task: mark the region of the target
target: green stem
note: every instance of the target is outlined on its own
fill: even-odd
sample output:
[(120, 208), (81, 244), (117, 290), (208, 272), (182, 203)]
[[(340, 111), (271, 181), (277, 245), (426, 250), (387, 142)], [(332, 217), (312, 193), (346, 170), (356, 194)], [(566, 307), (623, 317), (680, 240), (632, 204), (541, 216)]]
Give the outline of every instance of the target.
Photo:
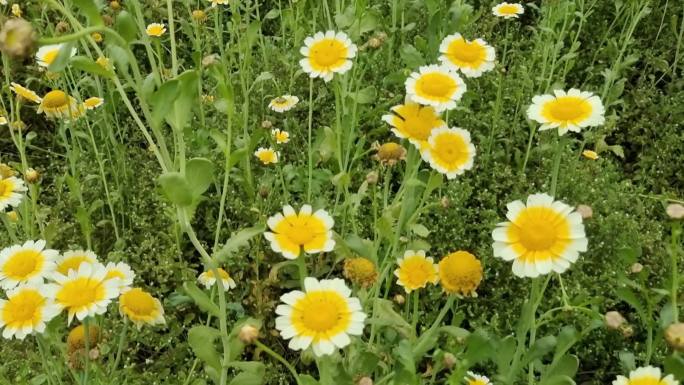
[(313, 78), (309, 78), (309, 94), (308, 117), (308, 177), (307, 202), (310, 202), (311, 198), (312, 187), (313, 161), (312, 138), (312, 129), (313, 107)]
[(284, 365), (292, 375), (298, 385), (302, 384), (300, 380), (299, 375), (292, 365), (280, 355), (262, 343), (258, 340), (255, 340), (254, 343), (257, 347)]
[(89, 336), (90, 332), (89, 317), (85, 317), (83, 321), (84, 332), (85, 342), (84, 367), (84, 372), (83, 376), (82, 385), (87, 385), (88, 383), (89, 372), (90, 350), (90, 338)]
[(126, 335), (128, 327), (128, 321), (126, 317), (123, 318), (124, 323), (121, 331), (119, 336), (119, 340), (117, 346), (117, 350), (114, 362), (112, 366), (110, 376), (114, 374), (118, 367), (122, 354), (126, 339)]
[(674, 323), (679, 322), (678, 301), (679, 278), (678, 265), (678, 253), (680, 245), (681, 227), (681, 221), (674, 221), (672, 225), (671, 248), (670, 252), (672, 276), (671, 289), (671, 295), (673, 318)]
[(298, 269), (301, 287), (304, 288), (304, 283), (305, 277), (306, 279), (308, 275), (305, 258), (303, 254), (301, 254), (297, 257), (296, 262)]
[(559, 174), (560, 166), (562, 155), (564, 141), (561, 135), (557, 140), (555, 147), (555, 153), (553, 163), (552, 177), (550, 189), (550, 195), (554, 198), (557, 190), (557, 183)]
[(167, 0), (167, 7), (169, 28), (170, 44), (171, 53), (172, 69), (172, 77), (177, 77), (178, 67), (176, 50), (175, 29), (175, 25), (174, 21), (172, 0)]

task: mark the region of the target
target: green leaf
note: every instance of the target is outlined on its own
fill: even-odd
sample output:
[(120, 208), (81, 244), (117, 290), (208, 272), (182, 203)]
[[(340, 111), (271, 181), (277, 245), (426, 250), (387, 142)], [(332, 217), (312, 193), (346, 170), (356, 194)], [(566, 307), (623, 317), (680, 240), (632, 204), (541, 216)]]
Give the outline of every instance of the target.
[(263, 384), (263, 380), (264, 374), (258, 374), (247, 372), (241, 373), (234, 377), (229, 383), (231, 385), (259, 385)]
[(185, 177), (190, 188), (192, 194), (195, 199), (202, 195), (209, 187), (213, 181), (214, 171), (214, 166), (212, 162), (205, 158), (193, 158), (187, 162), (186, 167)]
[(182, 207), (190, 206), (193, 202), (192, 190), (184, 176), (177, 172), (168, 172), (161, 175), (158, 179), (165, 196), (173, 203)]
[(618, 353), (618, 357), (625, 373), (627, 373), (631, 371), (636, 369), (636, 362), (635, 355), (631, 352), (626, 351), (622, 351)]
[(160, 86), (158, 90), (154, 94), (151, 99), (154, 101), (152, 105), (152, 121), (155, 126), (160, 127), (161, 123), (172, 111), (177, 95), (179, 92), (180, 82), (175, 79), (166, 82)]
[(94, 61), (88, 57), (82, 56), (75, 56), (70, 59), (70, 65), (74, 68), (95, 75), (106, 77), (108, 78), (114, 75), (111, 71), (101, 66)]
[(673, 354), (665, 359), (664, 364), (664, 369), (665, 373), (672, 374), (680, 383), (684, 381), (684, 357), (678, 356)]
[(421, 237), (425, 238), (429, 236), (430, 232), (424, 225), (415, 223), (415, 224), (410, 225), (410, 230), (415, 234)]
[(514, 336), (509, 335), (499, 341), (496, 350), (495, 360), (497, 367), (499, 373), (506, 373), (509, 369), (516, 347), (516, 340)]
[(73, 3), (76, 9), (77, 9), (87, 17), (90, 25), (95, 26), (104, 25), (100, 12), (93, 0), (73, 0)]
[(299, 378), (302, 385), (320, 385), (318, 381), (313, 377), (307, 374), (303, 374), (305, 375), (300, 375)]
[(69, 62), (73, 48), (74, 48), (75, 42), (71, 41), (73, 42), (68, 42), (63, 45), (60, 49), (56, 57), (52, 63), (48, 66), (48, 70), (52, 72), (60, 72), (66, 67)]
[(176, 79), (179, 83), (171, 111), (171, 113), (165, 116), (167, 123), (173, 128), (179, 130), (183, 130), (189, 123), (193, 116), (193, 108), (196, 104), (198, 89), (199, 74), (194, 70), (189, 70), (178, 76)]
[(641, 300), (637, 297), (636, 293), (628, 287), (624, 286), (620, 287), (616, 290), (616, 295), (623, 301), (627, 303), (635, 309), (639, 315), (642, 322), (646, 323), (650, 322), (650, 316), (649, 318), (644, 305)]
[(262, 234), (266, 229), (265, 225), (262, 224), (243, 229), (232, 235), (226, 242), (221, 249), (215, 254), (215, 258), (220, 262), (224, 262), (234, 255), (240, 248), (248, 246), (251, 239), (258, 235)]
[(393, 328), (405, 337), (407, 338), (413, 336), (413, 327), (400, 315), (393, 309), (393, 305), (391, 301), (380, 298), (374, 300), (375, 317), (369, 320), (369, 323), (373, 323), (381, 326), (385, 326)]
[(127, 43), (129, 43), (137, 38), (138, 33), (138, 29), (134, 20), (130, 13), (124, 10), (118, 13), (115, 23), (114, 28), (122, 37)]
[(373, 86), (369, 86), (356, 92), (349, 93), (348, 96), (358, 104), (368, 104), (372, 103), (376, 100), (377, 96), (377, 89)]
[(410, 69), (414, 69), (426, 64), (425, 60), (423, 56), (416, 48), (411, 45), (404, 45), (400, 50), (400, 55), (406, 67)]
[(488, 334), (482, 330), (479, 329), (469, 335), (466, 341), (466, 351), (464, 355), (469, 364), (473, 365), (490, 358), (494, 356), (495, 352), (494, 346), (492, 341)]
[(529, 350), (526, 353), (524, 362), (528, 363), (541, 358), (548, 353), (552, 351), (555, 347), (557, 342), (556, 337), (552, 336), (546, 336), (537, 340), (536, 340)]
[(220, 331), (211, 327), (202, 325), (192, 327), (188, 333), (188, 343), (196, 356), (206, 364), (218, 371), (221, 369), (220, 356), (215, 347), (215, 343), (216, 339), (220, 338)]
[(541, 380), (539, 385), (549, 385), (554, 384), (559, 380), (563, 381), (562, 377), (574, 378), (579, 365), (579, 360), (574, 355), (565, 355), (550, 365)]
[(211, 315), (218, 317), (220, 313), (219, 307), (208, 297), (206, 293), (197, 287), (194, 283), (190, 282), (185, 282), (183, 285), (184, 290), (193, 300), (198, 307), (205, 312)]

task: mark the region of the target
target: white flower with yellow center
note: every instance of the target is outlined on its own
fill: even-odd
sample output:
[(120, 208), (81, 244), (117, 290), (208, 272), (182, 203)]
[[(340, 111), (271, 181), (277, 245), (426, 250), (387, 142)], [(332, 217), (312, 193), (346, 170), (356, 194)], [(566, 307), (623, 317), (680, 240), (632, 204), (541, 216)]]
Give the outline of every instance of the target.
[(351, 295), (351, 290), (347, 287), (342, 279), (319, 280), (309, 277), (304, 280), (304, 291), (295, 290), (280, 296), (283, 303), (276, 308), (276, 327), (283, 338), (290, 341), (288, 347), (293, 350), (305, 350), (311, 346), (316, 356), (332, 355), (338, 348), (343, 348), (351, 343), (350, 336), (358, 336), (362, 334), (366, 315), (363, 311), (359, 300)]
[(94, 263), (98, 262), (97, 255), (93, 252), (89, 250), (76, 250), (64, 252), (61, 258), (57, 261), (56, 268), (56, 272), (66, 276), (70, 270), (78, 271), (78, 269), (82, 263)]
[(55, 261), (59, 255), (58, 251), (50, 249), (45, 249), (46, 241), (42, 240), (36, 241), (27, 241), (22, 245), (14, 245), (6, 248), (0, 251), (0, 285), (5, 289), (10, 289), (22, 283), (43, 283), (44, 278), (48, 277), (54, 270), (56, 266)]
[(284, 144), (289, 142), (290, 140), (290, 134), (286, 131), (278, 129), (273, 129), (271, 132), (273, 137), (277, 144)]
[(495, 16), (500, 17), (507, 19), (513, 18), (517, 18), (524, 13), (524, 8), (522, 4), (516, 3), (512, 3), (504, 2), (497, 5), (492, 8), (492, 12)]
[(271, 100), (268, 105), (271, 110), (282, 113), (287, 111), (293, 108), (299, 102), (299, 98), (297, 96), (289, 95), (283, 95), (278, 97)]
[(629, 373), (629, 378), (618, 374), (617, 378), (612, 383), (612, 385), (679, 385), (679, 383), (672, 374), (666, 376), (661, 378), (662, 374), (660, 368), (649, 366), (637, 368)]
[(398, 268), (393, 272), (397, 279), (397, 283), (404, 288), (407, 293), (418, 289), (425, 288), (428, 283), (436, 284), (439, 280), (438, 271), (438, 267), (434, 262), (433, 258), (427, 257), (425, 251), (421, 250), (417, 251), (407, 250), (402, 257), (397, 260)]
[(532, 101), (532, 105), (528, 108), (527, 113), (528, 118), (537, 121), (543, 125), (538, 129), (541, 131), (554, 128), (558, 128), (559, 135), (564, 135), (567, 131), (579, 132), (582, 128), (602, 125), (605, 120), (604, 116), (605, 110), (600, 98), (592, 93), (575, 89), (571, 89), (566, 92), (562, 90), (555, 90), (553, 95), (539, 95), (534, 97)]
[(160, 37), (165, 34), (167, 30), (164, 24), (158, 23), (152, 23), (147, 25), (146, 30), (146, 34), (151, 37)]
[(83, 115), (85, 111), (85, 107), (81, 104), (77, 103), (76, 99), (68, 95), (64, 92), (60, 90), (53, 90), (44, 95), (38, 109), (38, 113), (44, 113), (47, 117), (51, 118), (69, 120), (77, 119)]
[(444, 38), (440, 46), (439, 50), (442, 55), (439, 58), (442, 64), (454, 70), (459, 70), (467, 77), (479, 77), (485, 72), (492, 70), (495, 65), (495, 50), (482, 39), (476, 39), (472, 41), (466, 40), (459, 32)]
[(311, 205), (303, 205), (297, 214), (291, 205), (287, 205), (283, 207), (283, 214), (279, 213), (269, 218), (267, 223), (272, 232), (265, 232), (264, 236), (269, 241), (273, 250), (280, 253), (287, 259), (297, 259), (302, 249), (309, 254), (332, 251), (335, 245), (332, 229), (335, 221), (325, 210), (321, 209), (313, 212)]
[(0, 116), (0, 125), (7, 125), (8, 121), (6, 117), (4, 116)]
[(519, 200), (512, 202), (507, 205), (508, 210), (506, 216), (510, 221), (499, 223), (492, 233), (494, 256), (509, 261), (513, 261), (513, 273), (520, 277), (535, 277), (554, 271), (558, 273), (564, 273), (578, 258), (580, 252), (586, 252), (588, 243), (581, 215), (571, 207), (560, 201), (556, 201), (549, 195), (543, 193), (530, 195), (525, 203)]
[(70, 270), (67, 276), (57, 273), (53, 274), (53, 279), (55, 283), (47, 285), (53, 294), (55, 303), (61, 310), (66, 309), (68, 313), (68, 324), (72, 321), (74, 317), (81, 321), (87, 317), (105, 313), (110, 302), (119, 295), (119, 279), (106, 279), (107, 271), (101, 263), (82, 263), (79, 267), (78, 271)]
[(405, 82), (406, 93), (411, 100), (420, 104), (433, 106), (439, 112), (446, 110), (455, 109), (457, 101), (461, 99), (466, 90), (466, 86), (461, 77), (446, 66), (433, 65), (421, 66), (417, 72), (413, 72)]
[(8, 207), (17, 207), (23, 199), (24, 195), (23, 193), (27, 191), (27, 188), (22, 180), (12, 176), (5, 178), (0, 177), (0, 211), (4, 211)]
[(40, 96), (33, 91), (17, 83), (12, 82), (10, 86), (10, 90), (20, 97), (29, 101), (36, 103), (41, 103), (42, 99)]
[[(41, 46), (38, 50), (36, 54), (37, 65), (48, 68), (58, 56), (60, 51), (64, 46), (64, 44), (55, 44), (49, 45)], [(71, 49), (70, 57), (76, 56), (77, 50), (75, 47)]]
[(304, 72), (308, 73), (313, 78), (321, 77), (326, 82), (331, 81), (335, 73), (346, 73), (352, 66), (352, 61), (350, 60), (356, 56), (357, 48), (345, 33), (341, 32), (328, 31), (326, 32), (318, 32), (312, 37), (305, 38), (305, 46), (300, 49), (300, 53), (306, 58), (300, 60), (300, 64)]
[(265, 165), (278, 163), (279, 154), (273, 148), (268, 148), (260, 147), (255, 151), (254, 155)]
[(419, 146), (426, 142), (433, 130), (446, 124), (432, 106), (425, 106), (409, 101), (404, 104), (395, 106), (391, 108), (392, 114), (383, 115), (382, 120), (392, 126), (391, 130), (397, 137), (407, 139), (414, 145)]
[(147, 292), (139, 288), (133, 288), (120, 295), (119, 300), (119, 312), (133, 322), (139, 330), (145, 324), (151, 325), (165, 324), (164, 311), (163, 307), (160, 301)]
[(231, 0), (208, 0), (212, 2), (212, 7), (217, 7), (217, 5), (229, 5)]
[(114, 279), (118, 280), (118, 287), (120, 292), (124, 292), (130, 289), (133, 283), (135, 276), (134, 272), (129, 265), (123, 262), (113, 263), (115, 262), (110, 262), (105, 266), (106, 272), (105, 280), (110, 280)]
[(104, 99), (97, 97), (90, 97), (83, 102), (83, 106), (87, 109), (89, 110), (93, 110), (103, 105), (104, 103)]
[[(228, 291), (236, 287), (236, 283), (229, 274), (228, 272), (221, 268), (217, 268), (218, 273), (221, 280), (224, 291)], [(208, 270), (200, 274), (197, 280), (208, 289), (217, 283), (214, 273), (213, 269), (208, 269)]]
[(491, 383), (488, 377), (481, 375), (476, 374), (472, 371), (468, 371), (465, 379), (466, 385), (487, 385), (491, 384)]
[(15, 337), (18, 339), (24, 339), (27, 335), (35, 333), (43, 333), (46, 327), (46, 323), (59, 314), (60, 310), (53, 302), (50, 296), (49, 290), (44, 286), (39, 284), (35, 285), (27, 285), (25, 284), (12, 289), (7, 292), (7, 300), (0, 299), (0, 325), (3, 329), (2, 336), (6, 339), (11, 339)]
[(471, 141), (470, 133), (464, 129), (458, 128), (449, 128), (445, 126), (433, 130), (426, 143), (420, 149), (422, 158), (429, 163), (431, 167), (441, 173), (446, 175), (448, 179), (453, 179), (462, 174), (473, 167), (474, 159), (476, 152), (475, 148)]

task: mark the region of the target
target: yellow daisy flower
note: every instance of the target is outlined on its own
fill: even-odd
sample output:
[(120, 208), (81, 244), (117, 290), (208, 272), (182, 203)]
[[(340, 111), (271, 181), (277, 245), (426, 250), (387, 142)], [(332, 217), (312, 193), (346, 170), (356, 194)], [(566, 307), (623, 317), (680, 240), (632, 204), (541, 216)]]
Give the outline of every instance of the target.
[(276, 328), (285, 340), (290, 340), (288, 347), (294, 351), (305, 350), (311, 346), (315, 356), (331, 355), (338, 349), (342, 349), (351, 343), (350, 336), (358, 336), (362, 334), (366, 315), (363, 311), (359, 300), (351, 296), (351, 292), (342, 279), (319, 280), (308, 276), (304, 281), (304, 291), (295, 290), (281, 296), (282, 304), (276, 308)]
[(85, 107), (77, 102), (75, 98), (72, 97), (60, 90), (53, 90), (44, 95), (38, 109), (38, 113), (44, 113), (49, 118), (71, 120), (80, 118), (85, 113)]
[(465, 379), (466, 385), (490, 385), (491, 383), (488, 377), (481, 375), (476, 374), (472, 371), (468, 371)]
[(476, 151), (474, 146), (471, 141), (470, 133), (464, 129), (458, 128), (449, 128), (445, 126), (433, 130), (425, 145), (420, 150), (423, 160), (429, 163), (431, 167), (441, 173), (446, 175), (448, 179), (453, 179), (462, 174), (473, 167)]
[[(228, 291), (236, 287), (236, 283), (226, 270), (221, 268), (217, 268), (220, 279), (221, 277), (222, 284), (224, 291)], [(200, 274), (197, 280), (208, 289), (217, 283), (214, 273), (212, 269), (208, 269), (208, 270)]]
[(152, 23), (146, 26), (146, 34), (151, 37), (160, 37), (165, 34), (167, 30), (166, 29), (165, 25), (160, 23)]
[(287, 205), (283, 207), (283, 214), (279, 213), (269, 218), (267, 223), (272, 232), (265, 232), (264, 236), (270, 243), (273, 250), (281, 254), (288, 259), (296, 259), (300, 254), (302, 248), (309, 254), (332, 251), (335, 245), (332, 229), (335, 221), (323, 208), (313, 212), (311, 205), (303, 205), (297, 214), (291, 205)]
[(446, 293), (477, 297), (476, 290), (482, 280), (483, 270), (480, 261), (471, 253), (464, 251), (456, 251), (443, 258), (439, 263), (439, 268), (440, 284)]
[(425, 288), (428, 283), (436, 284), (439, 280), (438, 271), (438, 267), (434, 262), (433, 258), (427, 257), (425, 251), (421, 250), (417, 251), (407, 250), (402, 257), (397, 260), (398, 268), (393, 272), (397, 279), (397, 283), (408, 293), (414, 290)]
[(278, 129), (273, 129), (271, 132), (273, 136), (273, 137), (277, 144), (284, 144), (289, 142), (290, 138), (290, 134), (286, 131)]
[(497, 5), (492, 8), (492, 12), (495, 16), (500, 17), (507, 19), (513, 18), (517, 18), (524, 13), (524, 8), (522, 4), (516, 3), (512, 3), (504, 2)]
[(407, 139), (413, 144), (420, 147), (428, 138), (433, 130), (446, 124), (432, 106), (425, 106), (409, 101), (404, 104), (392, 107), (391, 110), (394, 114), (386, 114), (381, 118), (392, 127), (391, 131), (398, 137)]
[(108, 70), (112, 70), (113, 68), (114, 67), (110, 64), (110, 60), (108, 58), (100, 56), (96, 61), (96, 65), (97, 64), (104, 69)]
[(122, 293), (130, 289), (133, 283), (134, 277), (135, 279), (135, 274), (129, 265), (123, 262), (113, 263), (115, 262), (109, 262), (105, 267), (106, 272), (105, 279), (107, 280), (111, 280), (115, 279), (118, 280), (118, 290)]
[(272, 148), (268, 148), (260, 147), (255, 151), (254, 155), (265, 165), (278, 163), (279, 153)]
[(509, 221), (500, 223), (492, 232), (494, 256), (509, 261), (513, 261), (513, 273), (520, 277), (534, 277), (554, 271), (558, 273), (564, 273), (578, 258), (580, 252), (586, 252), (588, 243), (581, 215), (571, 207), (560, 201), (556, 201), (549, 195), (543, 193), (530, 195), (527, 200), (526, 204), (518, 200), (507, 204), (508, 211), (506, 215)]
[(97, 255), (93, 252), (89, 250), (77, 250), (73, 251), (69, 251), (65, 252), (62, 256), (57, 262), (56, 267), (56, 271), (61, 274), (67, 276), (70, 270), (78, 271), (78, 269), (82, 263), (94, 263), (98, 262)]
[(14, 93), (22, 98), (35, 103), (41, 103), (42, 99), (40, 96), (33, 91), (17, 83), (12, 82), (10, 86), (10, 90), (14, 92)]
[(54, 283), (47, 285), (54, 296), (55, 304), (61, 309), (66, 309), (68, 313), (68, 324), (76, 317), (80, 322), (87, 317), (105, 313), (110, 302), (119, 295), (118, 280), (105, 278), (107, 273), (105, 267), (99, 263), (82, 263), (79, 267), (78, 271), (70, 270), (67, 276), (57, 273), (53, 274)]
[(87, 109), (89, 110), (93, 110), (103, 105), (104, 101), (104, 99), (97, 97), (90, 97), (83, 102), (83, 106)]
[(139, 288), (134, 288), (122, 294), (119, 298), (119, 308), (121, 313), (135, 324), (139, 330), (145, 324), (152, 325), (165, 324), (164, 311), (163, 307), (160, 301), (147, 292)]
[(446, 66), (433, 65), (421, 66), (417, 72), (413, 72), (405, 82), (406, 93), (411, 100), (420, 104), (433, 106), (439, 112), (456, 108), (456, 102), (461, 99), (466, 90), (466, 86), (461, 77)]
[(443, 65), (455, 71), (459, 70), (467, 77), (479, 77), (485, 72), (492, 70), (495, 65), (495, 50), (482, 39), (477, 39), (472, 41), (466, 40), (459, 32), (444, 38), (440, 46), (439, 50), (442, 55), (439, 58)]
[[(57, 57), (60, 51), (64, 46), (64, 44), (55, 44), (49, 45), (41, 46), (38, 50), (35, 56), (38, 65), (46, 68), (50, 66), (54, 61)], [(72, 57), (76, 55), (77, 51), (76, 47), (72, 47), (70, 55)]]
[(575, 89), (571, 89), (566, 92), (562, 90), (555, 90), (553, 95), (545, 95), (535, 96), (532, 101), (532, 105), (528, 108), (527, 113), (528, 118), (536, 121), (542, 124), (540, 131), (554, 128), (558, 128), (559, 135), (564, 135), (567, 131), (579, 132), (582, 128), (602, 125), (605, 120), (604, 116), (605, 110), (600, 98), (592, 93)]
[[(86, 345), (85, 328), (83, 324), (81, 324), (73, 328), (68, 334), (66, 343), (67, 345), (67, 352), (71, 354), (72, 353), (81, 349), (85, 349)], [(99, 340), (100, 334), (100, 328), (96, 325), (89, 325), (88, 332), (88, 347), (92, 348), (96, 346)]]
[(617, 378), (612, 383), (612, 385), (678, 385), (679, 383), (671, 373), (663, 378), (660, 368), (649, 366), (637, 368), (629, 373), (629, 378), (618, 374)]
[(9, 339), (16, 338), (22, 340), (29, 334), (39, 333), (43, 333), (46, 327), (46, 323), (59, 314), (60, 310), (53, 302), (47, 289), (41, 285), (21, 285), (7, 292), (7, 300), (0, 299), (0, 325), (3, 329), (2, 338)]
[(45, 249), (46, 241), (42, 240), (36, 241), (27, 241), (22, 245), (14, 245), (3, 249), (0, 253), (0, 284), (5, 290), (13, 288), (19, 284), (26, 283), (43, 283), (43, 279), (49, 276), (54, 270), (56, 266), (55, 261), (59, 255), (58, 251), (50, 249)]
[(21, 17), (22, 15), (22, 11), (19, 5), (15, 3), (16, 4), (12, 4), (11, 9), (12, 14), (16, 17)]
[(23, 193), (27, 191), (27, 188), (22, 180), (13, 176), (4, 178), (0, 177), (0, 211), (4, 211), (8, 207), (17, 207), (23, 199), (24, 195)]
[(593, 160), (597, 160), (599, 157), (598, 153), (594, 152), (596, 151), (588, 150), (584, 150), (582, 153), (583, 156), (588, 159)]
[(297, 96), (289, 95), (284, 95), (273, 99), (269, 103), (269, 108), (274, 111), (282, 113), (287, 111), (293, 108), (299, 102), (299, 98)]
[(300, 49), (300, 53), (306, 58), (300, 60), (300, 64), (304, 72), (308, 73), (313, 78), (321, 77), (326, 82), (332, 80), (334, 73), (346, 73), (352, 66), (352, 61), (350, 60), (356, 56), (357, 48), (345, 33), (341, 32), (328, 31), (326, 32), (318, 32), (312, 37), (305, 38), (305, 46)]

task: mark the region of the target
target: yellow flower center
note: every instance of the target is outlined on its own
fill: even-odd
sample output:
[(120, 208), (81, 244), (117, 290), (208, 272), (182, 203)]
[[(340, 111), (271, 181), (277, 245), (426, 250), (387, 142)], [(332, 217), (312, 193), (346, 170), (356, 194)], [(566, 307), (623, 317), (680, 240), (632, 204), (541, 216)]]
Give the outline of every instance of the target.
[(418, 255), (414, 255), (406, 258), (403, 261), (399, 271), (399, 277), (404, 285), (405, 286), (410, 289), (414, 289), (424, 287), (429, 282), (434, 281), (436, 274), (436, 270), (433, 264), (423, 257)]
[(382, 145), (378, 148), (377, 154), (379, 159), (387, 161), (390, 160), (398, 160), (402, 159), (405, 155), (406, 151), (402, 146), (393, 142), (389, 142)]
[(360, 258), (351, 258), (345, 260), (343, 273), (345, 277), (351, 281), (364, 287), (372, 285), (375, 281), (377, 277), (377, 272), (374, 264), (369, 259), (358, 257)]
[(65, 283), (58, 292), (56, 296), (56, 302), (59, 303), (68, 308), (81, 308), (89, 306), (100, 300), (104, 299), (105, 289), (101, 282), (90, 278), (82, 277)]
[(467, 295), (473, 293), (482, 279), (482, 267), (480, 261), (473, 255), (464, 251), (457, 251), (447, 256), (439, 262), (439, 273), (442, 285), (447, 292)]
[(422, 107), (417, 104), (408, 104), (399, 107), (396, 111), (399, 116), (403, 118), (403, 122), (397, 125), (395, 120), (395, 126), (406, 134), (410, 138), (422, 141), (427, 140), (433, 128), (439, 127), (443, 122), (436, 113), (434, 109), (430, 106)]
[(154, 36), (159, 36), (163, 34), (164, 32), (164, 27), (159, 25), (154, 25), (149, 27), (148, 26), (147, 32), (148, 30), (148, 34)]
[(120, 301), (130, 315), (139, 316), (151, 316), (156, 312), (157, 308), (156, 302), (150, 294), (138, 288), (134, 288), (121, 295)]
[(48, 64), (48, 65), (52, 64), (57, 57), (59, 52), (59, 49), (55, 49), (50, 51), (49, 51), (43, 55), (42, 60), (44, 62)]
[(106, 275), (105, 278), (106, 280), (111, 279), (117, 278), (121, 279), (125, 279), (126, 278), (125, 274), (121, 271), (116, 269), (111, 269), (109, 270), (108, 270)]
[[(221, 268), (217, 268), (219, 276), (222, 280), (226, 280), (231, 278), (228, 272)], [(214, 273), (213, 269), (208, 269), (205, 273), (208, 278), (214, 278)]]
[(277, 158), (275, 151), (271, 150), (266, 150), (264, 151), (260, 151), (257, 155), (257, 156), (262, 163), (267, 164), (271, 163), (275, 163)]
[[(68, 335), (67, 340), (67, 344), (68, 350), (72, 352), (76, 350), (85, 348), (85, 328), (83, 325), (79, 325), (71, 330)], [(99, 328), (95, 325), (90, 325), (88, 331), (89, 347), (95, 347), (99, 338)]]
[(84, 255), (76, 255), (63, 260), (58, 266), (57, 270), (60, 274), (67, 275), (70, 270), (77, 271), (81, 264), (85, 262), (93, 262), (91, 259)]
[(419, 96), (438, 99), (439, 100), (449, 100), (450, 98), (458, 87), (458, 85), (452, 77), (442, 73), (430, 73), (420, 76), (416, 82), (416, 90)]
[(322, 290), (308, 293), (293, 306), (292, 320), (295, 328), (302, 334), (316, 337), (320, 334), (329, 338), (345, 330), (351, 321), (350, 312), (345, 298), (335, 291)]
[(4, 272), (7, 277), (18, 280), (22, 280), (26, 279), (40, 271), (44, 263), (44, 256), (40, 251), (32, 250), (22, 250), (13, 254), (5, 264), (3, 267)]
[(285, 220), (281, 221), (274, 231), (277, 233), (282, 234), (295, 244), (300, 245), (304, 245), (315, 239), (318, 234), (325, 233), (325, 227), (322, 221), (312, 215), (304, 214), (295, 215), (297, 214), (285, 218)]
[(462, 38), (453, 41), (447, 48), (447, 56), (461, 64), (468, 64), (473, 67), (479, 66), (486, 56), (485, 47), (475, 41), (469, 42)]
[(432, 152), (433, 156), (437, 162), (450, 169), (459, 167), (467, 162), (470, 155), (468, 145), (461, 135), (449, 132), (443, 133), (435, 137)]
[(468, 385), (487, 385), (487, 383), (483, 380), (479, 378), (472, 378), (467, 381), (468, 383)]
[(546, 207), (530, 207), (521, 212), (509, 228), (508, 231), (509, 238), (514, 242), (518, 243), (528, 251), (547, 251), (559, 246), (563, 246), (568, 242), (569, 230), (569, 225), (565, 217), (559, 214), (555, 211)]
[(661, 381), (660, 378), (655, 377), (651, 376), (640, 376), (640, 377), (628, 380), (628, 384), (631, 385), (661, 385)]
[(9, 179), (2, 179), (4, 180), (0, 180), (0, 197), (5, 197), (9, 196), (12, 192), (14, 187), (12, 183)]
[(43, 99), (43, 106), (46, 108), (62, 108), (67, 106), (69, 99), (68, 95), (64, 92), (59, 90), (53, 90), (46, 94)]
[(5, 325), (22, 326), (28, 323), (33, 325), (42, 318), (41, 310), (45, 302), (44, 298), (37, 290), (31, 289), (25, 289), (18, 293), (5, 303), (2, 315)]
[(289, 100), (283, 97), (278, 97), (273, 100), (274, 104), (280, 106), (286, 105), (288, 101)]
[(562, 96), (545, 104), (542, 110), (541, 114), (549, 120), (553, 122), (575, 122), (583, 120), (589, 117), (592, 111), (592, 108), (589, 102), (582, 98), (574, 96)]
[(509, 15), (513, 15), (518, 13), (518, 7), (514, 4), (504, 4), (498, 8), (498, 12), (502, 14)]
[(341, 66), (345, 61), (348, 54), (347, 49), (342, 41), (334, 38), (327, 38), (313, 44), (310, 48), (309, 55), (312, 66), (316, 69)]

